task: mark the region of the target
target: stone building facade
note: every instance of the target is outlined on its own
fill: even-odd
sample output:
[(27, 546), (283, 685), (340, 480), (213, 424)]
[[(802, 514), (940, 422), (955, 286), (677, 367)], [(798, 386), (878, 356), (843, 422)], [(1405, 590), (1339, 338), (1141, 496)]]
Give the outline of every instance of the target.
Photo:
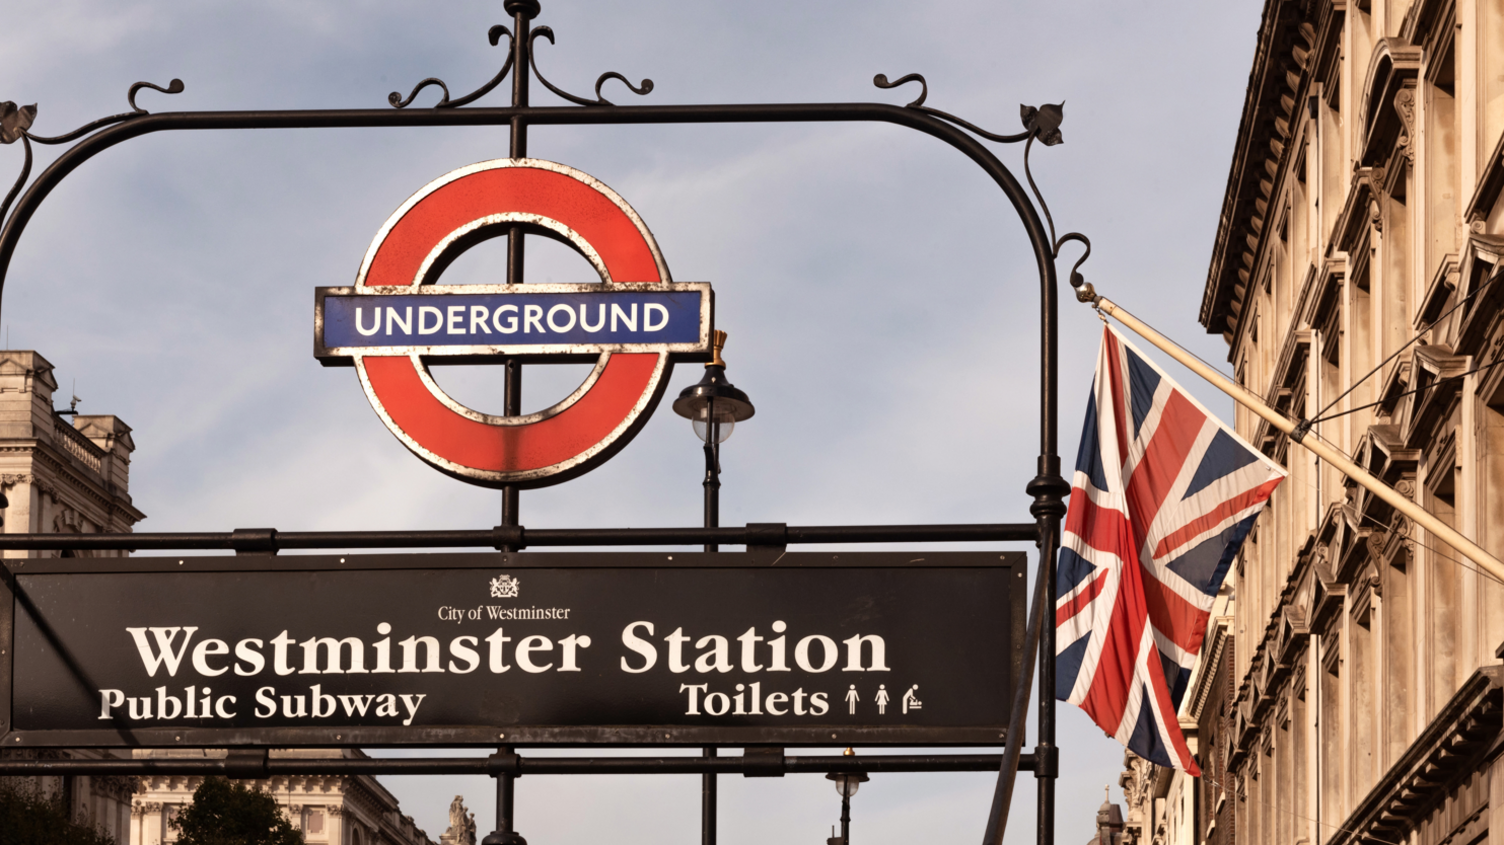
[[(1504, 246), (1504, 0), (1267, 0), (1200, 315), (1203, 326), (1225, 338), (1236, 379), (1292, 418), (1315, 420), (1309, 436), (1322, 438), (1495, 554), (1504, 554), (1504, 365), (1504, 281), (1498, 281)], [(1231, 694), (1225, 717), (1198, 722), (1202, 751), (1225, 780), (1203, 798), (1233, 809), (1197, 820), (1197, 837), (1264, 845), (1377, 842), (1432, 845), (1504, 842), (1504, 762), (1500, 756), (1504, 586), (1241, 408), (1237, 431), (1291, 471), (1246, 541), (1231, 576), (1237, 599), (1217, 686)]]
[(1121, 808), (1110, 801), (1110, 789), (1108, 795), (1098, 810), (1095, 819), (1095, 834), (1088, 840), (1087, 845), (1125, 845), (1124, 830), (1125, 824)]
[[(397, 800), (371, 776), (327, 776), (277, 776), (265, 780), (244, 782), (271, 794), (308, 845), (435, 845), (400, 808)], [(177, 837), (169, 822), (189, 803), (202, 780), (202, 776), (144, 776), (130, 810), (129, 837), (119, 845), (171, 845)], [(268, 752), (271, 758), (365, 757), (359, 750), (273, 749)], [(225, 750), (168, 749), (135, 751), (135, 757), (225, 757)], [(469, 822), (469, 838), (464, 837), (464, 807), (460, 804), (461, 831), (450, 830), (442, 839), (444, 845), (474, 845), (473, 820)]]
[(1194, 685), (1190, 686), (1183, 707), (1182, 724), (1195, 735), (1198, 762), (1203, 775), (1188, 787), (1194, 790), (1193, 813), (1184, 819), (1192, 841), (1209, 845), (1233, 845), (1237, 840), (1236, 797), (1231, 787), (1233, 780), (1229, 765), (1233, 736), (1227, 729), (1236, 698), (1233, 681), (1235, 661), (1234, 607), (1230, 600), (1230, 585), (1223, 585), (1223, 602), (1216, 607), (1206, 635)]
[[(129, 426), (113, 415), (60, 414), (54, 410), (54, 393), (58, 387), (51, 364), (36, 351), (0, 350), (0, 489), (6, 500), (0, 515), (5, 533), (72, 533), (127, 532), (146, 516), (133, 506), (128, 492), (130, 457), (135, 447)], [(4, 557), (55, 556), (58, 552), (7, 552)], [(96, 552), (91, 554), (115, 555), (119, 552)]]
[(1230, 682), (1234, 658), (1232, 632), (1235, 621), (1231, 584), (1224, 584), (1213, 605), (1201, 657), (1189, 680), (1178, 721), (1190, 749), (1203, 770), (1201, 778), (1193, 778), (1176, 769), (1159, 766), (1125, 751), (1124, 769), (1119, 778), (1128, 811), (1122, 845), (1231, 845), (1236, 839), (1236, 821), (1227, 763), (1230, 749), (1229, 737), (1223, 728), (1235, 697)]
[[(0, 495), (0, 525), (5, 533), (70, 533), (127, 532), (145, 516), (133, 506), (128, 490), (130, 457), (135, 448), (130, 427), (113, 415), (57, 414), (53, 394), (58, 388), (53, 365), (34, 350), (0, 350)], [(100, 828), (124, 845), (131, 820), (132, 797), (140, 787), (134, 777), (37, 777), (31, 785), (48, 794), (59, 796), (75, 817)], [(120, 554), (115, 552), (7, 552), (2, 555), (6, 567), (24, 567), (24, 559), (42, 556)], [(1, 754), (65, 758), (99, 758), (104, 753), (90, 750), (0, 751)]]
[[(128, 491), (130, 458), (135, 447), (129, 426), (114, 416), (57, 413), (53, 393), (59, 388), (50, 363), (35, 351), (0, 350), (0, 525), (6, 533), (73, 533), (128, 532), (146, 516), (134, 507)], [(335, 777), (278, 777), (258, 784), (272, 794), (311, 845), (435, 845), (399, 808), (397, 800), (373, 778), (365, 776)], [(29, 778), (29, 786), (60, 798), (76, 819), (99, 828), (121, 845), (166, 845), (176, 838), (167, 822), (189, 801), (202, 778), (189, 777), (70, 776)], [(133, 752), (76, 749), (0, 751), (0, 756), (76, 758), (128, 755)], [(8, 569), (24, 569), (26, 559), (42, 556), (117, 555), (117, 551), (9, 552), (0, 557)], [(460, 823), (443, 837), (443, 845), (475, 845), (474, 822), (457, 803)], [(270, 750), (273, 757), (361, 756), (361, 751), (292, 750)], [(223, 756), (225, 751), (172, 749), (163, 751), (137, 750), (135, 756)]]

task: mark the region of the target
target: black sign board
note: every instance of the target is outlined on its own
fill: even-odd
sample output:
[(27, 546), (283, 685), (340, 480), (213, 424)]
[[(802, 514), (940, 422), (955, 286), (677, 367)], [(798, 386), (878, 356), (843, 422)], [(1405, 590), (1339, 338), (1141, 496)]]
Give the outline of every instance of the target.
[(89, 746), (632, 744), (1000, 744), (1006, 728), (1024, 625), (1025, 557), (1021, 552), (823, 553), (756, 551), (747, 553), (518, 553), (9, 560), (12, 594), (0, 601), (0, 646), (10, 683), (0, 715), (4, 747)]

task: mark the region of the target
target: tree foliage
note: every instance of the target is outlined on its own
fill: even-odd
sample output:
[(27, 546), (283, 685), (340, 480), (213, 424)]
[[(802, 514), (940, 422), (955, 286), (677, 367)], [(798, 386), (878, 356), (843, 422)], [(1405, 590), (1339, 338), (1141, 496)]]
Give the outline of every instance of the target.
[(32, 782), (20, 779), (0, 778), (0, 843), (7, 845), (114, 845), (114, 840), (100, 829), (73, 819), (63, 802), (61, 794), (47, 795), (39, 791)]
[(233, 782), (221, 777), (209, 777), (195, 791), (192, 804), (185, 807), (171, 823), (178, 834), (178, 845), (304, 845), (303, 836), (282, 813), (271, 795), (256, 788)]

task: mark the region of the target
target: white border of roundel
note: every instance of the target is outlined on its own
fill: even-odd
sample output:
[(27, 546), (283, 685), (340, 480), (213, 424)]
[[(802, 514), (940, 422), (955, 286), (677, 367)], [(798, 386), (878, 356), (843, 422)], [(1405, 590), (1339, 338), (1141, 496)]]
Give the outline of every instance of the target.
[[(559, 163), (533, 159), (497, 159), (457, 169), (430, 182), (406, 200), (379, 229), (362, 262), (355, 284), (356, 293), (379, 295), (376, 290), (417, 292), (423, 283), (433, 284), (437, 279), (424, 279), (436, 258), (455, 240), (482, 226), (508, 222), (522, 222), (549, 229), (568, 242), (590, 262), (605, 285), (629, 288), (632, 283), (615, 284), (597, 251), (573, 229), (554, 219), (523, 212), (496, 214), (470, 221), (447, 235), (430, 251), (412, 282), (405, 286), (366, 287), (365, 279), (378, 250), (397, 223), (425, 197), (449, 183), (478, 172), (509, 167), (525, 167), (555, 172), (579, 181), (612, 201), (633, 223), (651, 251), (661, 282), (672, 282), (670, 272), (653, 235), (638, 214), (617, 192), (586, 173)], [(644, 412), (658, 403), (671, 367), (668, 351), (660, 354), (647, 388), (622, 421), (597, 444), (569, 459), (547, 467), (518, 472), (484, 470), (458, 464), (441, 457), (416, 442), (392, 420), (370, 383), (361, 353), (354, 354), (354, 364), (366, 396), (385, 426), (413, 453), (450, 476), (487, 486), (544, 486), (566, 480), (590, 468), (583, 465), (612, 448), (623, 436), (642, 423)], [(417, 354), (409, 356), (422, 382), (436, 399), (455, 412), (474, 421), (496, 426), (525, 426), (556, 416), (576, 403), (595, 385), (613, 353), (605, 352), (581, 385), (566, 398), (542, 411), (522, 416), (490, 415), (461, 405), (441, 389)]]

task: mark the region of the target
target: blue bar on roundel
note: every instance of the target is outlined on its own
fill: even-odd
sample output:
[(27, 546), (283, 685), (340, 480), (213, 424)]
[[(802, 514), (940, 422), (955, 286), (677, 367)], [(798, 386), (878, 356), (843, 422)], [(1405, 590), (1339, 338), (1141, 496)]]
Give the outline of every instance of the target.
[(324, 345), (329, 348), (405, 346), (544, 345), (618, 343), (695, 343), (701, 338), (701, 291), (610, 291), (451, 294), (328, 295), (324, 300), (323, 325)]

